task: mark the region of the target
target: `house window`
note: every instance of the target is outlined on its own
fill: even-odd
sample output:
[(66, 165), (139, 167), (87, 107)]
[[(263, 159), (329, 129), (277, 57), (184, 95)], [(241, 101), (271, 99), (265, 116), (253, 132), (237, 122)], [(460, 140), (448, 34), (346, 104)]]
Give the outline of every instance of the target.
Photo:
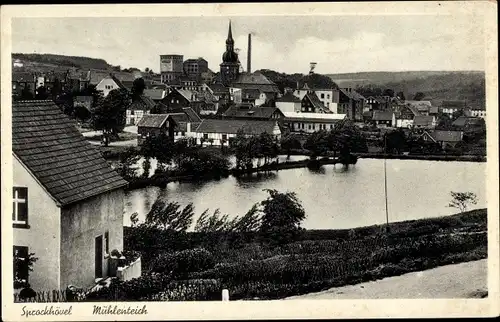
[(330, 94), (327, 94), (327, 99), (330, 99)]
[(331, 123), (330, 128), (331, 129), (335, 128), (334, 127)]
[(13, 269), (14, 276), (14, 288), (18, 288), (22, 287), (28, 283), (29, 272), (28, 259), (29, 258), (28, 247), (24, 246), (13, 246), (14, 270)]
[(208, 134), (203, 134), (203, 138), (206, 139), (208, 139)]
[(106, 231), (104, 236), (105, 242), (104, 240), (105, 244), (105, 255), (108, 255), (109, 253), (109, 233), (110, 232)]
[(185, 132), (183, 132), (185, 131), (181, 132), (181, 136), (185, 136)]
[(222, 136), (222, 140), (227, 140), (227, 134), (223, 134)]
[(323, 92), (321, 95), (321, 99), (324, 99), (325, 96)]
[(13, 187), (13, 212), (12, 216), (13, 224), (14, 228), (28, 228), (28, 201), (27, 197), (28, 195), (27, 188), (23, 187)]

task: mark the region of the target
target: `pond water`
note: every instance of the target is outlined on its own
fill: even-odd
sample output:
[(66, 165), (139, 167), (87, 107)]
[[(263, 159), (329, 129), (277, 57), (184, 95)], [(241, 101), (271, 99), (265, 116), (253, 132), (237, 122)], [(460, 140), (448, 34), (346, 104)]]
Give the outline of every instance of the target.
[[(351, 228), (385, 223), (384, 174), (384, 159), (359, 159), (357, 164), (346, 170), (341, 166), (328, 165), (317, 171), (312, 171), (306, 168), (283, 170), (266, 174), (257, 174), (244, 178), (229, 177), (221, 180), (198, 183), (169, 183), (166, 188), (148, 187), (127, 192), (124, 219), (124, 225), (130, 225), (130, 215), (137, 211), (140, 220), (144, 220), (145, 216), (157, 198), (161, 198), (167, 202), (175, 201), (183, 205), (193, 203), (196, 213), (195, 220), (207, 207), (212, 212), (219, 207), (221, 213), (232, 216), (243, 215), (256, 203), (266, 199), (267, 193), (262, 189), (272, 189), (295, 192), (304, 207), (307, 217), (301, 225), (308, 229), (336, 229)], [(472, 208), (486, 208), (486, 163), (407, 160), (387, 160), (388, 208), (390, 222), (400, 221), (450, 215), (459, 212), (455, 209), (447, 207), (451, 191), (472, 192), (478, 196), (478, 204)]]

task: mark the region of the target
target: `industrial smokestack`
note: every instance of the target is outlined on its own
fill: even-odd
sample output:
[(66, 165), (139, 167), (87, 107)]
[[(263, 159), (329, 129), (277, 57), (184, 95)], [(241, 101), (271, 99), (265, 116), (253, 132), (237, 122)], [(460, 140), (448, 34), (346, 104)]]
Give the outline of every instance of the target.
[(250, 73), (251, 73), (251, 34), (248, 34), (248, 44), (247, 61), (247, 72)]

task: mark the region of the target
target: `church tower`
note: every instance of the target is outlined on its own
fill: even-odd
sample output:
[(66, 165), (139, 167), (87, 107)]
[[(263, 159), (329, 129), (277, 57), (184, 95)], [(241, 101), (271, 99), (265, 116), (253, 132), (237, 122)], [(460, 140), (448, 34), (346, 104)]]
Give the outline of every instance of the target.
[(220, 65), (220, 72), (222, 83), (226, 86), (230, 86), (232, 82), (233, 82), (238, 78), (239, 74), (240, 62), (239, 64), (238, 54), (234, 50), (234, 40), (232, 36), (231, 23), (230, 21), (229, 24), (228, 36), (226, 42), (226, 50), (222, 56), (222, 62)]

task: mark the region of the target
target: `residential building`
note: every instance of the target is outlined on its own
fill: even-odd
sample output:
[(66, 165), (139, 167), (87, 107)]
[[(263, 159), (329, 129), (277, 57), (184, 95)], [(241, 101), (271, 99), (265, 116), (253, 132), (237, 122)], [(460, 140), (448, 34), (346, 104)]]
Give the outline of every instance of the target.
[(170, 54), (168, 55), (160, 55), (160, 66), (161, 82), (167, 84), (173, 84), (178, 82), (178, 78), (184, 75), (183, 66), (183, 55)]
[(466, 101), (462, 100), (455, 100), (453, 101), (449, 100), (445, 100), (443, 101), (442, 101), (440, 106), (439, 108), (442, 113), (447, 114), (450, 118), (454, 115), (453, 114), (459, 111), (464, 111), (467, 109), (467, 105)]
[(301, 101), (301, 112), (306, 113), (332, 113), (331, 111), (326, 108), (315, 93), (314, 91), (310, 91), (305, 95), (304, 95)]
[(143, 93), (143, 95), (149, 98), (155, 102), (155, 103), (159, 103), (167, 94), (167, 90), (164, 88), (152, 88), (150, 89), (145, 89)]
[(479, 117), (460, 116), (452, 123), (452, 127), (455, 129), (463, 131), (467, 133), (475, 133), (482, 132), (486, 131), (486, 125), (485, 120)]
[(108, 277), (108, 257), (113, 249), (123, 251), (123, 227), (124, 189), (127, 184), (108, 164), (101, 155), (100, 151), (86, 140), (77, 129), (74, 122), (61, 112), (59, 107), (52, 101), (31, 100), (13, 102), (12, 111), (13, 201), (13, 234), (14, 256), (24, 261), (28, 253), (34, 253), (38, 260), (34, 263), (32, 273), (27, 269), (21, 273), (21, 279), (28, 283), (36, 291), (47, 291), (64, 289), (70, 285), (85, 287), (93, 286), (96, 279)]
[(127, 89), (127, 88), (114, 74), (110, 74), (104, 78), (97, 84), (96, 88), (98, 91), (102, 91), (104, 98), (108, 95), (110, 91), (117, 89)]
[(143, 144), (145, 140), (149, 137), (155, 137), (164, 134), (172, 140), (174, 140), (174, 132), (177, 125), (170, 114), (145, 114), (140, 120), (137, 124), (138, 130), (138, 136), (137, 138), (139, 146)]
[(368, 109), (371, 110), (385, 110), (389, 109), (391, 100), (389, 96), (370, 96), (365, 99), (365, 105), (367, 105)]
[(145, 95), (141, 95), (133, 99), (131, 103), (128, 107), (126, 111), (126, 125), (137, 125), (143, 116), (147, 114), (150, 114), (151, 110), (154, 110), (157, 104), (149, 97)]
[(484, 106), (479, 106), (481, 107), (470, 107), (469, 112), (470, 116), (473, 117), (478, 117), (484, 119), (486, 118), (486, 110)]
[(425, 130), (420, 137), (424, 142), (436, 143), (440, 145), (443, 150), (447, 147), (455, 147), (458, 143), (462, 141), (463, 137), (463, 131), (434, 130), (435, 131), (429, 131)]
[(181, 139), (186, 137), (188, 132), (192, 132), (192, 129), (195, 129), (202, 121), (202, 120), (195, 111), (191, 108), (184, 108), (182, 112), (178, 113), (172, 113), (170, 114), (172, 118), (175, 122), (174, 135), (174, 141)]
[(34, 96), (35, 95), (36, 85), (37, 80), (35, 74), (28, 72), (12, 72), (12, 95), (15, 97), (20, 97), (23, 89), (28, 89), (30, 93)]
[(242, 89), (242, 99), (245, 99), (245, 95), (254, 95), (248, 99), (256, 100), (256, 104), (261, 105), (265, 104), (270, 100), (275, 100), (280, 92), (278, 86), (264, 75), (259, 72), (254, 73), (248, 73), (240, 74), (236, 80), (231, 83), (230, 87), (235, 88)]
[(432, 113), (437, 114), (437, 112), (435, 108), (433, 108), (431, 101), (422, 101), (406, 100), (404, 105), (408, 105), (414, 108), (418, 113), (420, 115), (428, 116)]
[(374, 110), (373, 113), (372, 121), (374, 122), (376, 126), (380, 128), (383, 127), (395, 127), (396, 125), (396, 120), (395, 113), (391, 111), (386, 111)]
[(283, 112), (300, 112), (301, 110), (301, 101), (302, 100), (297, 97), (291, 92), (286, 92), (283, 96), (277, 99), (275, 103), (277, 108), (278, 108)]
[(85, 89), (90, 85), (91, 77), (91, 71), (89, 70), (84, 71), (84, 70), (73, 69), (69, 69), (67, 73), (66, 80), (67, 88), (71, 91), (81, 91)]
[(163, 114), (170, 113), (182, 112), (182, 109), (186, 107), (190, 107), (191, 103), (196, 100), (196, 95), (193, 91), (178, 89), (171, 89), (173, 90), (160, 101), (160, 109)]
[(194, 131), (188, 131), (186, 135), (195, 139), (196, 144), (201, 145), (210, 145), (219, 146), (223, 145), (228, 146), (230, 143), (230, 139), (237, 135), (238, 131), (242, 131), (244, 135), (250, 136), (253, 135), (259, 135), (264, 132), (268, 133), (278, 140), (281, 138), (281, 131), (277, 121), (273, 120), (228, 120), (208, 119), (204, 119)]
[(342, 114), (347, 114), (348, 119), (356, 121), (362, 121), (365, 101), (364, 97), (352, 88), (340, 88), (339, 97), (339, 101), (337, 111), (337, 113)]
[[(209, 69), (208, 68), (208, 63), (204, 58), (200, 57), (196, 59), (187, 59), (187, 60), (183, 62), (183, 66), (184, 74), (195, 81), (197, 83), (202, 83), (203, 79), (202, 75), (205, 73), (208, 73)], [(205, 80), (207, 76), (205, 74)]]
[(223, 117), (226, 119), (238, 119), (261, 120), (280, 120), (284, 118), (284, 114), (278, 108), (274, 107), (250, 107), (243, 105), (232, 105), (224, 112)]
[(333, 88), (310, 88), (307, 83), (304, 83), (302, 87), (295, 90), (294, 93), (295, 96), (302, 100), (305, 95), (309, 92), (314, 92), (323, 105), (333, 113), (339, 113), (338, 107), (340, 96), (339, 89), (335, 87)]
[(335, 124), (342, 120), (346, 119), (346, 114), (322, 113), (315, 113), (293, 112), (283, 112), (284, 116), (283, 122), (286, 127), (292, 132), (302, 132), (311, 133), (320, 130), (330, 130), (335, 128)]
[(435, 128), (437, 123), (436, 117), (435, 116), (427, 115), (418, 115), (414, 117), (413, 122), (413, 127), (416, 128), (424, 128), (428, 129)]
[(92, 109), (93, 100), (93, 96), (75, 96), (73, 101), (73, 105), (75, 108), (78, 107), (84, 107), (90, 112)]

